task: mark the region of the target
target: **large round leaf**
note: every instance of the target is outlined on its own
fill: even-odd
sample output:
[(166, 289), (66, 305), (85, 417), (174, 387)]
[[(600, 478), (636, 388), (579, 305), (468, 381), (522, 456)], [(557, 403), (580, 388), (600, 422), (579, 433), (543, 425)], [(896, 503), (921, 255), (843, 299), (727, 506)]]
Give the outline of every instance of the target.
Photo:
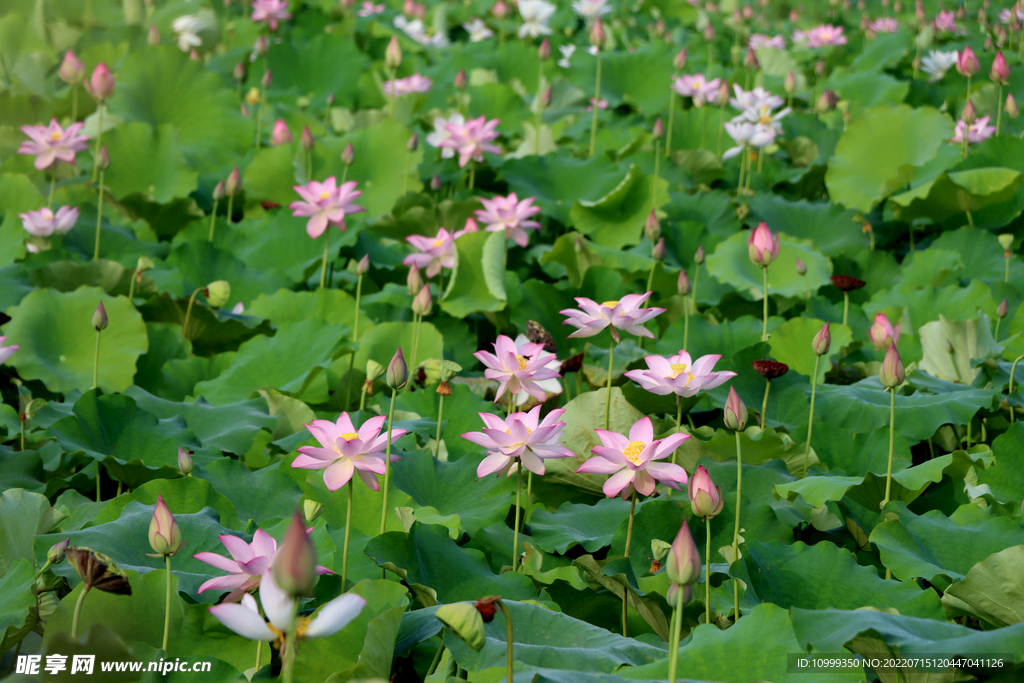
[[(809, 290), (814, 291), (828, 283), (832, 271), (831, 262), (816, 249), (811, 240), (801, 240), (779, 232), (780, 253), (778, 258), (768, 267), (768, 287), (769, 295), (775, 294), (789, 297), (805, 294)], [(749, 232), (741, 232), (718, 244), (713, 254), (708, 255), (706, 263), (709, 272), (719, 281), (732, 286), (741, 292), (749, 292), (759, 300), (763, 295), (763, 269), (750, 261), (747, 244)], [(806, 275), (802, 277), (795, 271), (795, 258), (800, 258), (807, 267)]]
[(149, 200), (162, 204), (177, 198), (187, 197), (196, 188), (197, 174), (186, 165), (173, 125), (164, 124), (155, 128), (143, 122), (131, 122), (117, 127), (104, 136), (103, 141), (110, 155), (111, 163), (104, 176), (105, 183), (113, 195), (120, 198), (135, 193), (144, 194)]

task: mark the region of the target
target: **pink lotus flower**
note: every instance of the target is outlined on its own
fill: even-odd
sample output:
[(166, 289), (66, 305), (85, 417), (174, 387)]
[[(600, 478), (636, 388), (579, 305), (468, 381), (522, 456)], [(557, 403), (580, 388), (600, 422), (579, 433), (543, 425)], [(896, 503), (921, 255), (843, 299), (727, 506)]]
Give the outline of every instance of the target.
[(383, 86), (384, 93), (389, 96), (393, 95), (397, 97), (410, 94), (428, 92), (432, 85), (432, 80), (417, 73), (405, 78), (386, 81)]
[(7, 341), (7, 336), (0, 336), (0, 364), (6, 363), (20, 347), (19, 345), (2, 346)]
[(941, 10), (936, 17), (934, 21), (934, 26), (936, 31), (940, 32), (957, 33), (956, 16), (955, 12), (947, 10)]
[(589, 99), (589, 104), (584, 111), (592, 112), (596, 103), (597, 108), (600, 110), (604, 110), (608, 109), (609, 105), (608, 100), (603, 98), (596, 100), (593, 97)]
[(253, 0), (251, 4), (252, 8), (251, 20), (255, 22), (265, 22), (272, 31), (276, 31), (279, 25), (279, 21), (287, 20), (291, 19), (291, 15), (288, 11), (288, 5), (287, 0)]
[(499, 387), (495, 398), (495, 402), (507, 391), (515, 395), (524, 391), (538, 400), (543, 401), (546, 397), (546, 392), (537, 382), (559, 377), (558, 371), (546, 366), (555, 356), (543, 353), (543, 344), (529, 343), (517, 346), (509, 336), (499, 335), (494, 345), (495, 353), (479, 351), (472, 354), (487, 367), (484, 374), (486, 378), (499, 381)]
[(668, 309), (661, 308), (639, 308), (651, 296), (652, 292), (642, 294), (630, 294), (617, 301), (607, 301), (600, 304), (585, 297), (574, 297), (581, 309), (566, 309), (559, 312), (568, 317), (563, 323), (579, 328), (569, 336), (574, 338), (594, 336), (610, 325), (610, 333), (617, 344), (620, 340), (619, 329), (637, 336), (654, 338), (653, 334), (642, 325)]
[(800, 44), (803, 43), (807, 48), (814, 49), (823, 47), (843, 45), (847, 43), (847, 39), (844, 33), (844, 28), (835, 26), (830, 24), (824, 24), (813, 28), (806, 32), (799, 31), (795, 32), (792, 39), (794, 43)]
[(426, 139), (427, 143), (436, 148), (441, 148), (441, 154), (442, 158), (452, 158), (455, 154), (455, 149), (446, 146), (442, 143), (451, 138), (452, 134), (448, 124), (453, 124), (457, 127), (462, 127), (465, 123), (465, 119), (461, 113), (455, 112), (447, 119), (440, 117), (434, 118), (434, 132), (427, 135)]
[(494, 130), (501, 120), (495, 119), (487, 121), (485, 115), (476, 119), (472, 119), (461, 125), (450, 123), (446, 126), (451, 136), (441, 143), (441, 147), (453, 149), (459, 154), (459, 167), (465, 167), (471, 159), (482, 161), (484, 152), (500, 154), (500, 149), (488, 143), (499, 136)]
[(474, 212), (479, 221), (485, 225), (485, 230), (491, 232), (505, 231), (506, 238), (511, 238), (520, 246), (525, 248), (528, 244), (529, 239), (526, 229), (537, 229), (541, 227), (540, 223), (527, 219), (540, 212), (540, 208), (532, 205), (536, 198), (532, 197), (519, 201), (516, 193), (511, 193), (506, 197), (496, 196), (490, 199), (480, 198), (485, 209)]
[(974, 144), (982, 142), (994, 135), (996, 128), (987, 124), (991, 118), (987, 115), (976, 119), (969, 127), (963, 119), (957, 121), (951, 143), (962, 144), (964, 132), (966, 129), (968, 142)]
[(887, 317), (881, 313), (877, 313), (874, 322), (868, 331), (868, 337), (872, 344), (879, 350), (885, 349), (892, 344), (898, 344), (900, 337), (900, 323), (897, 323), (894, 327)]
[(643, 389), (658, 395), (667, 395), (673, 393), (685, 397), (693, 396), (702, 391), (716, 388), (736, 375), (735, 371), (711, 371), (722, 355), (705, 355), (693, 362), (686, 351), (680, 350), (679, 354), (667, 357), (653, 355), (644, 357), (649, 370), (631, 370), (624, 375), (640, 384)]
[(38, 169), (42, 170), (53, 164), (56, 159), (74, 164), (76, 152), (86, 149), (89, 138), (78, 134), (85, 124), (80, 122), (69, 125), (67, 129), (62, 129), (54, 117), (48, 126), (22, 126), (21, 130), (32, 140), (23, 142), (18, 150), (19, 154), (35, 155), (34, 165)]
[(383, 13), (386, 8), (384, 4), (375, 4), (369, 0), (365, 0), (362, 4), (358, 12), (358, 16), (363, 18)]
[(786, 50), (786, 45), (785, 37), (781, 35), (772, 36), (768, 36), (764, 34), (752, 34), (749, 41), (748, 46), (751, 49), (765, 48), (766, 47), (781, 50)]
[(703, 74), (686, 74), (674, 79), (673, 88), (679, 96), (691, 97), (695, 107), (700, 107), (705, 104), (717, 102), (718, 92), (721, 82), (718, 78), (708, 81)]
[(898, 20), (892, 17), (881, 17), (870, 23), (868, 28), (876, 33), (896, 33), (898, 29), (899, 24)]
[(577, 469), (577, 473), (612, 474), (602, 487), (607, 498), (619, 495), (626, 500), (634, 490), (647, 497), (653, 493), (658, 482), (681, 491), (679, 484), (687, 484), (687, 474), (682, 467), (669, 463), (654, 462), (668, 458), (691, 435), (676, 433), (661, 440), (655, 440), (651, 419), (645, 416), (633, 424), (627, 437), (618, 433), (602, 429), (594, 429), (603, 445), (594, 447), (592, 451), (595, 455)]
[(79, 208), (65, 206), (59, 208), (56, 213), (45, 207), (35, 211), (29, 211), (19, 215), (23, 222), (24, 229), (32, 235), (38, 237), (48, 237), (56, 233), (65, 234), (71, 230), (75, 225), (79, 216)]
[[(386, 421), (386, 416), (372, 417), (356, 431), (346, 411), (342, 412), (336, 422), (325, 420), (314, 420), (307, 428), (322, 446), (303, 446), (298, 449), (300, 454), (292, 463), (293, 467), (305, 469), (325, 469), (324, 481), (330, 491), (336, 491), (348, 482), (357, 473), (367, 486), (374, 491), (379, 490), (379, 482), (374, 474), (384, 474), (386, 466), (383, 453), (387, 442), (387, 432), (380, 433)], [(408, 430), (392, 428), (392, 443), (406, 434)], [(398, 460), (398, 456), (392, 455), (391, 462)]]
[(436, 237), (432, 239), (426, 236), (414, 235), (409, 236), (405, 239), (420, 252), (407, 255), (403, 261), (403, 265), (414, 266), (420, 269), (425, 269), (427, 278), (432, 278), (440, 272), (442, 268), (452, 269), (454, 265), (454, 236), (441, 226)]
[[(270, 566), (277, 549), (277, 541), (261, 528), (254, 532), (252, 543), (247, 543), (238, 537), (226, 534), (218, 536), (233, 560), (211, 552), (203, 552), (192, 555), (195, 559), (227, 572), (228, 575), (207, 580), (199, 588), (199, 594), (210, 589), (232, 591), (223, 602), (236, 602), (245, 594), (260, 586), (261, 580)], [(316, 569), (318, 574), (333, 574), (331, 570), (318, 565)], [(308, 527), (307, 534), (312, 531), (314, 527)]]
[(477, 466), (478, 479), (494, 473), (511, 475), (512, 465), (518, 460), (529, 470), (538, 475), (545, 474), (544, 459), (574, 457), (574, 452), (559, 443), (566, 423), (558, 421), (566, 409), (557, 409), (548, 414), (543, 421), (539, 421), (541, 406), (537, 405), (530, 412), (515, 412), (503, 420), (494, 414), (478, 413), (486, 426), (483, 432), (473, 432), (462, 434), (464, 438), (487, 449), (491, 453)]
[(778, 234), (772, 232), (765, 222), (761, 222), (755, 229), (751, 230), (748, 240), (748, 256), (754, 264), (766, 267), (778, 257), (780, 249)]
[(365, 209), (351, 202), (363, 193), (355, 190), (357, 181), (347, 181), (337, 188), (335, 176), (331, 176), (322, 183), (310, 180), (305, 186), (294, 186), (295, 191), (305, 200), (294, 202), (288, 206), (293, 210), (293, 216), (310, 217), (306, 227), (308, 235), (314, 239), (323, 234), (329, 223), (333, 223), (343, 232), (346, 228), (344, 220), (346, 215), (363, 211)]

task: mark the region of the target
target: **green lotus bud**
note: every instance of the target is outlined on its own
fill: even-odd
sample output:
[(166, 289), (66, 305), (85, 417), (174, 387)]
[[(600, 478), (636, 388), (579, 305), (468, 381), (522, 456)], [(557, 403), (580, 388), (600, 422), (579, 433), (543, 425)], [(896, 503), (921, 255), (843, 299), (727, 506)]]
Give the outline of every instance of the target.
[(174, 556), (184, 544), (179, 526), (169, 508), (163, 500), (162, 495), (158, 495), (158, 500), (155, 506), (149, 529), (149, 541), (154, 553), (146, 555), (153, 557)]
[(367, 381), (373, 382), (384, 374), (386, 370), (386, 368), (375, 360), (368, 360), (366, 369)]
[(899, 354), (894, 344), (890, 343), (881, 367), (879, 375), (880, 380), (883, 385), (891, 388), (900, 385), (905, 379), (905, 370)]
[(230, 285), (227, 281), (219, 280), (208, 284), (204, 291), (204, 294), (207, 300), (208, 305), (213, 308), (219, 308), (225, 305), (230, 297)]
[(677, 292), (679, 296), (685, 296), (689, 294), (691, 290), (691, 284), (685, 269), (681, 269), (677, 282)]
[(194, 464), (189, 451), (185, 450), (180, 447), (178, 449), (178, 462), (179, 470), (185, 475), (190, 474), (194, 468)]
[(65, 559), (65, 551), (68, 547), (71, 539), (66, 539), (54, 545), (48, 550), (47, 557), (47, 561), (52, 565), (58, 564)]
[(322, 513), (324, 509), (324, 505), (317, 501), (309, 499), (303, 499), (303, 511), (306, 521), (310, 523), (314, 522)]
[(465, 602), (441, 605), (434, 614), (455, 635), (465, 642), (472, 650), (479, 652), (485, 644), (485, 629), (482, 615), (473, 603)]
[(347, 166), (351, 166), (354, 161), (354, 148), (351, 142), (346, 145), (341, 155), (342, 162)]
[(694, 258), (695, 264), (699, 265), (703, 264), (705, 260), (705, 249), (703, 244), (698, 247), (695, 253)]
[(366, 254), (357, 262), (356, 269), (357, 274), (361, 275), (365, 275), (369, 271), (370, 265), (369, 255)]
[(225, 181), (224, 191), (226, 196), (235, 196), (239, 190), (241, 186), (240, 172), (237, 166), (235, 166)]
[(399, 67), (402, 61), (402, 51), (396, 35), (392, 37), (385, 51), (385, 65), (387, 69), (393, 71)]
[(91, 322), (92, 326), (98, 331), (101, 331), (108, 326), (108, 318), (102, 300), (97, 306), (92, 317)]
[(408, 380), (408, 368), (400, 347), (398, 347), (387, 369), (385, 381), (388, 386), (393, 389), (400, 389), (404, 387)]
[(440, 366), (440, 380), (443, 382), (448, 382), (462, 370), (462, 366), (452, 361), (442, 360)]

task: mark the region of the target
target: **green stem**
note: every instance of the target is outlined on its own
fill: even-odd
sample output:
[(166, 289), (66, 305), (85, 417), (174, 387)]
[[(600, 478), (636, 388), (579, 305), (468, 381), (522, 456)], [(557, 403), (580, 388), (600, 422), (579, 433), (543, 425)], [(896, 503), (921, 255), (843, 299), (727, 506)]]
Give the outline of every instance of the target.
[(768, 287), (768, 266), (763, 266), (763, 287), (764, 291), (763, 304), (763, 328), (762, 341), (767, 343), (768, 337), (768, 320), (769, 310)]
[(436, 670), (442, 658), (443, 654), (445, 650), (445, 646), (442, 642), (437, 651), (430, 666), (427, 671), (425, 678), (425, 680), (431, 676)]
[(524, 514), (524, 523), (529, 524), (532, 508), (531, 510), (532, 492), (532, 476), (533, 472), (527, 469), (527, 507)]
[[(649, 292), (653, 290), (653, 283), (657, 261), (653, 261), (648, 276), (646, 290), (644, 290)], [(643, 338), (640, 338), (641, 343)]]
[(284, 683), (293, 683), (294, 677), (294, 666), (296, 655), (296, 644), (297, 646), (296, 629), (297, 624), (296, 613), (299, 602), (295, 601), (292, 606), (292, 613), (291, 624), (285, 634), (282, 655), (283, 664), (282, 669)]
[(596, 56), (597, 63), (596, 66), (595, 92), (593, 108), (589, 153), (589, 157), (593, 157), (596, 149), (596, 139), (601, 88), (601, 56), (599, 50)]
[(72, 109), (71, 118), (73, 122), (77, 120), (78, 98), (78, 88), (77, 84), (72, 86), (71, 90), (72, 92)]
[(497, 604), (501, 609), (505, 617), (506, 621), (507, 653), (507, 683), (513, 683), (513, 625), (511, 615), (503, 600), (498, 599)]
[(439, 394), (439, 399), (438, 414), (436, 434), (436, 443), (434, 455), (435, 460), (439, 457), (439, 449), (441, 441), (444, 394)]
[(216, 215), (219, 203), (219, 198), (215, 200), (211, 214), (210, 228), (209, 233), (209, 241), (212, 242), (214, 238), (215, 225)]
[(93, 260), (98, 260), (100, 251), (101, 224), (102, 220), (104, 185), (104, 170), (99, 171), (99, 188), (98, 195), (97, 218), (94, 255)]
[(324, 231), (325, 240), (320, 281), (320, 287), (321, 289), (325, 288), (328, 257), (329, 249), (329, 243), (330, 225)]
[(625, 547), (624, 557), (628, 558), (629, 557), (631, 542), (634, 514), (637, 496), (635, 488), (631, 496), (630, 512), (627, 527), (627, 533)]
[[(740, 432), (736, 430), (735, 435), (736, 443), (737, 465), (736, 511), (732, 549), (733, 561), (738, 561), (738, 544), (740, 525), (741, 506), (742, 502), (741, 494), (742, 484), (742, 462), (741, 439)], [(738, 596), (739, 586), (738, 579), (733, 582), (734, 592), (734, 607), (735, 611), (734, 622), (740, 617)]]
[(849, 308), (850, 300), (849, 293), (847, 290), (844, 294), (843, 326), (848, 326), (849, 314)]
[(744, 180), (744, 176), (748, 160), (747, 147), (745, 144), (741, 151), (741, 165), (739, 173), (737, 188), (737, 196), (741, 196), (743, 194)]
[(233, 204), (234, 194), (228, 196), (228, 203), (225, 221), (227, 226), (231, 226), (230, 225), (232, 221), (233, 211)]
[[(389, 483), (390, 485), (390, 459), (392, 444), (392, 432), (394, 416), (394, 410), (397, 393), (397, 388), (392, 388), (388, 420), (387, 440), (385, 458), (385, 474), (381, 515), (380, 530), (381, 535), (385, 534)], [(382, 568), (382, 580), (386, 575), (386, 570)]]
[(674, 84), (675, 80), (678, 75), (678, 71), (676, 71), (673, 77), (672, 84), (670, 87), (670, 105), (668, 117), (668, 124), (666, 132), (666, 136), (665, 159), (671, 158), (672, 139), (674, 119), (674, 113), (677, 95), (674, 89)]
[(261, 666), (262, 652), (263, 641), (257, 641), (256, 658), (255, 667), (254, 672), (258, 672)]
[(720, 105), (720, 112), (718, 128), (718, 137), (716, 151), (716, 156), (721, 159), (724, 130), (724, 114), (725, 102), (723, 101)]
[(1008, 283), (1009, 281), (1010, 259), (1008, 255), (1005, 259), (1005, 269), (1004, 282)]
[(165, 555), (165, 563), (167, 575), (166, 580), (165, 617), (162, 645), (162, 650), (166, 653), (168, 650), (170, 621), (171, 601), (172, 594), (171, 587), (171, 583), (172, 575), (170, 565), (170, 555)]
[(344, 540), (342, 573), (341, 584), (341, 591), (345, 592), (347, 588), (348, 555), (354, 493), (354, 477), (349, 479), (347, 487), (347, 498), (346, 521)]
[(706, 533), (706, 548), (705, 559), (706, 563), (705, 574), (705, 624), (710, 623), (710, 567), (711, 543), (710, 520), (710, 516), (705, 517)]
[(85, 597), (91, 588), (91, 584), (84, 584), (83, 589), (78, 598), (74, 609), (71, 634), (72, 639), (77, 641), (79, 630), (81, 612)]
[[(657, 188), (660, 177), (660, 140), (655, 140), (654, 159), (655, 188)], [(657, 191), (656, 189), (652, 192), (651, 203), (651, 212), (653, 213), (656, 207)], [(650, 279), (647, 291), (651, 291)], [(652, 268), (652, 279), (653, 277), (653, 266)]]
[(191, 311), (193, 307), (195, 299), (199, 292), (203, 290), (203, 287), (199, 287), (194, 291), (189, 300), (182, 329), (182, 338), (188, 338), (187, 332)]
[(263, 114), (264, 105), (266, 98), (266, 88), (261, 81), (261, 87), (260, 100), (257, 109), (256, 123), (255, 140), (255, 146), (258, 150), (261, 146), (261, 134)]
[(688, 346), (689, 325), (690, 309), (692, 302), (692, 298), (684, 298), (684, 338), (683, 349), (685, 350)]
[(891, 387), (889, 389), (891, 396), (890, 419), (890, 426), (889, 449), (886, 482), (885, 496), (880, 506), (882, 509), (890, 500), (894, 446), (895, 426), (895, 388)]
[(512, 557), (512, 571), (516, 572), (518, 557), (518, 543), (520, 520), (521, 486), (521, 480), (522, 464), (521, 460), (517, 464), (516, 500), (515, 511), (514, 539)]
[(540, 62), (539, 67), (537, 93), (535, 104), (535, 155), (540, 157), (540, 131), (542, 123), (543, 85), (544, 85), (543, 66), (543, 62)]
[(96, 502), (101, 502), (101, 467), (98, 461), (97, 464), (96, 487)]
[[(358, 342), (359, 320), (361, 293), (363, 274), (359, 273), (357, 281), (355, 304), (355, 313), (353, 325), (353, 342)], [(346, 384), (346, 392), (345, 403), (346, 409), (350, 404), (350, 394), (352, 382), (352, 377), (351, 373), (353, 368), (354, 363), (355, 349), (349, 355), (349, 380)]]
[(97, 133), (93, 156), (94, 164), (92, 174), (92, 182), (96, 181), (99, 168), (98, 162), (101, 148), (101, 141), (103, 129), (103, 124), (104, 104), (100, 102), (97, 112)]
[(675, 683), (678, 659), (679, 641), (680, 642), (683, 601), (683, 594), (686, 588), (682, 586), (677, 586), (675, 603), (672, 618), (672, 625), (670, 639), (669, 666), (668, 679), (670, 683)]
[(770, 380), (766, 380), (766, 389), (763, 400), (760, 418), (760, 422), (759, 426), (761, 430), (765, 430), (766, 418), (766, 411), (767, 407), (770, 388)]
[(819, 364), (821, 356), (815, 355), (815, 362), (814, 373), (811, 379), (812, 383), (812, 393), (810, 407), (808, 426), (808, 432), (807, 441), (805, 449), (805, 476), (809, 475), (809, 454), (811, 446), (811, 441), (813, 426), (814, 407), (816, 394), (817, 379)]
[(613, 367), (613, 361), (615, 342), (613, 339), (609, 349), (609, 358), (608, 375), (606, 387), (606, 397), (604, 421), (604, 429), (609, 430), (610, 405), (611, 399), (611, 390)]
[[(676, 433), (680, 433), (682, 428), (681, 422), (682, 412), (682, 404), (681, 397), (677, 395), (676, 400), (677, 407), (676, 416)], [(672, 463), (676, 465), (676, 451), (674, 451), (672, 457)]]
[[(1017, 364), (1024, 358), (1024, 354), (1022, 354), (1012, 363), (1008, 389), (1008, 398), (1013, 392), (1013, 387), (1015, 371)], [(1010, 423), (1013, 424), (1015, 417), (1015, 408), (1010, 404)]]
[(470, 171), (468, 183), (468, 189), (471, 191), (475, 188), (475, 160), (470, 160)]
[(994, 341), (998, 342), (1000, 326), (1001, 324), (1002, 318), (998, 317), (997, 318), (996, 326), (995, 328)]
[(92, 389), (96, 389), (98, 385), (98, 370), (100, 347), (100, 331), (97, 331), (94, 359), (93, 382)]
[(998, 136), (1000, 133), (1001, 117), (1003, 106), (1002, 89), (1002, 85), (1000, 84), (997, 89), (997, 115), (995, 135)]
[(51, 171), (51, 180), (48, 198), (47, 208), (52, 210), (53, 200), (55, 191), (56, 173), (57, 162), (55, 162), (54, 167)]
[(707, 105), (701, 107), (702, 111), (702, 126), (701, 145), (700, 149), (703, 150), (706, 148), (706, 129), (707, 109)]
[(391, 94), (389, 102), (389, 110), (388, 117), (390, 121), (394, 119), (395, 102), (396, 98), (395, 89), (397, 77), (397, 69), (393, 69), (391, 75), (392, 75), (391, 84), (392, 82)]

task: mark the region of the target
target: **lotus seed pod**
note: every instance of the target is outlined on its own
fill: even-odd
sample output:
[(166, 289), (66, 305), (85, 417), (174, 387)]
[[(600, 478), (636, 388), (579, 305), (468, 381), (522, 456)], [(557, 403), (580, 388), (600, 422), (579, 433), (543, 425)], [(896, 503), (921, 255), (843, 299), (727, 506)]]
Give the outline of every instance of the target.
[(231, 288), (229, 283), (224, 280), (218, 280), (208, 284), (204, 292), (209, 306), (213, 308), (219, 308), (225, 305), (230, 297)]
[(485, 644), (485, 634), (483, 617), (474, 604), (467, 602), (460, 602), (442, 605), (436, 610), (435, 615), (451, 632), (466, 643), (472, 650), (479, 652)]
[(307, 523), (312, 523), (321, 515), (324, 509), (324, 505), (317, 501), (310, 499), (303, 499), (303, 514)]

